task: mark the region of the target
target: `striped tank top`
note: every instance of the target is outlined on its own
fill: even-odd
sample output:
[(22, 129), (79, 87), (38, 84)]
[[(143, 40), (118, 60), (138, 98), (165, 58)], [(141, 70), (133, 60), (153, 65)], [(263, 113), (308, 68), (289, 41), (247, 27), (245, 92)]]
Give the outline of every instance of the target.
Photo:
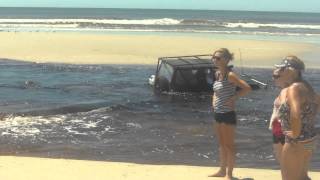
[[(236, 86), (228, 81), (228, 72), (225, 77), (220, 81), (218, 80), (214, 81), (213, 88), (214, 93), (216, 97), (216, 98), (214, 106), (214, 111), (217, 113), (224, 113), (232, 111), (234, 111), (235, 110), (225, 104), (231, 97), (235, 95), (236, 90)], [(219, 74), (217, 74), (217, 77), (218, 77)], [(219, 78), (215, 78), (218, 79), (220, 79)]]

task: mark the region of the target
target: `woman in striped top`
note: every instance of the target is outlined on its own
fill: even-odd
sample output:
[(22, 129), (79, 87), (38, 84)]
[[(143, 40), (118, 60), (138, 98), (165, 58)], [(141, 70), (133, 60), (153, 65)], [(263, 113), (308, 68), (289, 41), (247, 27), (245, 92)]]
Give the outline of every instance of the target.
[[(235, 151), (234, 138), (236, 121), (235, 104), (236, 100), (240, 97), (246, 95), (250, 90), (251, 92), (251, 87), (244, 81), (240, 79), (237, 75), (228, 68), (228, 64), (233, 58), (233, 54), (229, 52), (229, 50), (225, 48), (220, 48), (214, 52), (212, 59), (215, 65), (218, 69), (215, 75), (215, 81), (213, 85), (213, 99), (212, 103), (214, 111), (214, 117), (216, 121), (215, 126), (215, 130), (218, 140), (219, 144), (220, 160), (220, 167), (219, 171), (209, 176), (212, 177), (225, 177), (228, 179), (232, 179), (232, 175), (235, 159)], [(240, 87), (240, 91), (236, 91), (236, 87)]]

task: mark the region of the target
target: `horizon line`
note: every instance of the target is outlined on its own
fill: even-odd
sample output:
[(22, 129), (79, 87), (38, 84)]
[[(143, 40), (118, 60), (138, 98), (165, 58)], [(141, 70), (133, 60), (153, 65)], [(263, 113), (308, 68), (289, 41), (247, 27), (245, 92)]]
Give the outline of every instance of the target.
[(290, 13), (320, 13), (320, 11), (308, 11), (310, 12), (304, 11), (290, 11), (272, 10), (244, 10), (226, 9), (183, 9), (165, 8), (135, 8), (117, 7), (66, 7), (68, 6), (63, 7), (59, 7), (37, 6), (30, 6), (26, 7), (16, 6), (0, 6), (0, 8), (56, 8), (56, 9), (60, 8), (79, 9), (134, 9), (153, 10), (186, 10), (193, 11), (191, 10), (198, 11), (232, 11), (251, 12), (271, 12)]

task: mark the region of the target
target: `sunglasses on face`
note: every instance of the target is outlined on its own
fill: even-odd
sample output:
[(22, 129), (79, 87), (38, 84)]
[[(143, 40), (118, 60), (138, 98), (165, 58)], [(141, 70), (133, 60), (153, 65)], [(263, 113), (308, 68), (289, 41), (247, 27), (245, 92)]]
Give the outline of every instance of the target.
[(282, 67), (278, 68), (275, 69), (277, 69), (281, 72), (282, 72), (288, 67)]
[(292, 67), (290, 66), (287, 66), (283, 67), (279, 67), (275, 69), (277, 69), (281, 72), (283, 72), (287, 69), (292, 69)]
[(215, 60), (220, 61), (222, 58), (218, 56), (213, 56), (212, 59)]

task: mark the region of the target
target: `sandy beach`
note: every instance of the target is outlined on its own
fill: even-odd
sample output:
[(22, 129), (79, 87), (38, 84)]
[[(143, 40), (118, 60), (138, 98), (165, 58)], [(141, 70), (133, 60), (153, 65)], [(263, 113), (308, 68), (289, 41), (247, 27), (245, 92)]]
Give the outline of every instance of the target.
[[(57, 159), (35, 158), (29, 157), (0, 156), (0, 179), (7, 180), (52, 180), (85, 180), (89, 179), (94, 180), (110, 179), (115, 180), (122, 180), (127, 179), (134, 180), (151, 179), (155, 180), (172, 179), (176, 180), (180, 179), (183, 180), (222, 179), (222, 178), (210, 178), (206, 176), (218, 169), (211, 167), (187, 166), (181, 165), (148, 165), (144, 164), (122, 163), (110, 162), (88, 161), (79, 160)], [(274, 180), (281, 179), (279, 170), (259, 169), (236, 168), (234, 173), (235, 177), (241, 180)], [(318, 179), (315, 177), (320, 177), (320, 172), (310, 172), (310, 177), (313, 179)]]
[[(235, 59), (234, 64), (238, 65), (243, 64), (243, 66), (256, 66), (269, 67), (288, 54), (295, 54), (302, 58), (311, 52), (317, 52), (319, 48), (311, 44), (274, 41), (218, 39), (208, 37), (181, 35), (156, 35), (104, 34), (48, 32), (0, 32), (1, 43), (0, 45), (1, 53), (0, 58), (16, 59), (20, 60), (38, 62), (52, 62), (63, 63), (86, 64), (155, 64), (158, 57), (201, 54), (210, 54), (215, 49), (222, 47), (228, 47), (235, 55)], [(239, 60), (241, 51), (242, 62)]]

